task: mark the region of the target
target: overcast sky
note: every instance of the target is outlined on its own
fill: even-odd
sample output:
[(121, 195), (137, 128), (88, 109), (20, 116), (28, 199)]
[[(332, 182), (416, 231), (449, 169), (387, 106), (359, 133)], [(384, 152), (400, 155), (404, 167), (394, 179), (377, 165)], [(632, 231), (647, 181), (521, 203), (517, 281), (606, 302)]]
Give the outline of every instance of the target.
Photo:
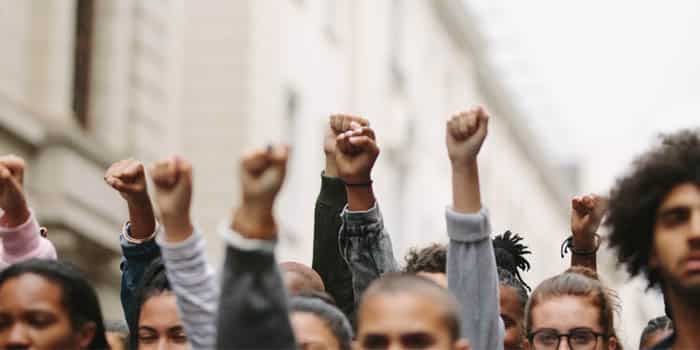
[(551, 0), (509, 1), (501, 0), (466, 0), (475, 12), (491, 43), (489, 51), (518, 95), (533, 121), (531, 125), (540, 134), (547, 149), (560, 159), (579, 158), (590, 176), (584, 182), (593, 187), (607, 187), (633, 156), (645, 148), (655, 134), (685, 126), (700, 126), (700, 2), (692, 0), (659, 1), (605, 0), (571, 1)]

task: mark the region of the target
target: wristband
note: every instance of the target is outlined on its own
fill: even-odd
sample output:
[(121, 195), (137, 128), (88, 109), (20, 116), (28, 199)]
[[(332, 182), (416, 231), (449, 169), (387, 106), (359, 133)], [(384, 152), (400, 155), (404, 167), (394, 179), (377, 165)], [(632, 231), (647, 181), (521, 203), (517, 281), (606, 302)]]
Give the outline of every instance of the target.
[(344, 182), (345, 186), (354, 187), (367, 187), (372, 185), (374, 181), (370, 180), (368, 182), (360, 183), (352, 183)]
[(594, 248), (586, 251), (580, 250), (574, 247), (573, 242), (573, 236), (570, 236), (566, 239), (564, 241), (561, 246), (561, 257), (564, 258), (565, 254), (571, 251), (571, 253), (575, 255), (586, 256), (595, 255), (600, 247), (601, 241), (601, 237), (597, 233), (593, 235), (595, 240)]

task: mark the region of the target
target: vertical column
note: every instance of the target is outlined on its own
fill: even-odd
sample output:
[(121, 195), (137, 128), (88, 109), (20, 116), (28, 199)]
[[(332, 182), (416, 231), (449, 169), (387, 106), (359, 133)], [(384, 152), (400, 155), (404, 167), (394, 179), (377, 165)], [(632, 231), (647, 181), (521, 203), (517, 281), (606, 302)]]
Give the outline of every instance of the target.
[(72, 123), (72, 109), (73, 55), (75, 28), (75, 8), (76, 2), (72, 0), (45, 1), (39, 0), (26, 0), (31, 12), (28, 24), (29, 30), (27, 44), (28, 79), (24, 96), (27, 103), (40, 112), (46, 118), (65, 123)]

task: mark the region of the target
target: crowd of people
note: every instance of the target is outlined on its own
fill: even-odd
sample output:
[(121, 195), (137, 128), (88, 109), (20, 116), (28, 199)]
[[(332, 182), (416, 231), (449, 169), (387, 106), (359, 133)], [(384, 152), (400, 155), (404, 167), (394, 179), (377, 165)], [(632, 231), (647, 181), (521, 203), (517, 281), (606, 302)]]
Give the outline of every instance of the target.
[(326, 160), (315, 208), (312, 267), (296, 262), (277, 262), (274, 255), (279, 229), (272, 209), (285, 178), (289, 147), (273, 144), (244, 155), (240, 161), (241, 200), (219, 232), (225, 244), (225, 259), (219, 274), (207, 263), (202, 232), (193, 224), (190, 212), (193, 184), (192, 163), (176, 155), (148, 166), (153, 188), (149, 195), (146, 166), (136, 159), (121, 160), (107, 169), (104, 180), (125, 200), (129, 217), (121, 232), (121, 299), (124, 315), (102, 315), (96, 292), (83, 274), (67, 261), (58, 260), (56, 251), (26, 200), (24, 186), (25, 161), (15, 156), (0, 156), (0, 238), (0, 347), (10, 349), (329, 349), (535, 349), (612, 350), (624, 348), (617, 330), (619, 303), (615, 293), (598, 277), (596, 256), (603, 239), (597, 233), (601, 224), (609, 228), (608, 242), (632, 276), (643, 275), (651, 286), (662, 289), (667, 314), (651, 320), (639, 340), (639, 349), (700, 349), (700, 258), (700, 131), (685, 130), (662, 136), (659, 143), (641, 155), (618, 180), (608, 196), (592, 194), (574, 197), (571, 203), (571, 236), (562, 244), (562, 253), (571, 255), (570, 268), (545, 280), (526, 282), (521, 273), (529, 270), (527, 236), (508, 231), (494, 236), (479, 184), (478, 156), (488, 134), (489, 114), (478, 106), (451, 116), (446, 125), (446, 148), (451, 166), (452, 203), (445, 208), (447, 244), (437, 243), (410, 251), (401, 265), (394, 256), (390, 234), (373, 191), (372, 170), (380, 151), (376, 136), (367, 119), (350, 115), (331, 115), (323, 148)]

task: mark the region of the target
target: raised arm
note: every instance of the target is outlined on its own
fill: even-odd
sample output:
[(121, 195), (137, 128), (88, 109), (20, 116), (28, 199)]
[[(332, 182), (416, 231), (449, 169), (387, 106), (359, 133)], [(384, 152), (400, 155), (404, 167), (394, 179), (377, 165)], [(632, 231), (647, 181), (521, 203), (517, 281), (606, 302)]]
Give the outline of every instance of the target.
[(359, 303), (360, 297), (371, 282), (385, 273), (398, 271), (398, 267), (394, 257), (390, 237), (385, 230), (382, 217), (373, 192), (371, 172), (374, 164), (380, 152), (375, 140), (375, 134), (371, 128), (354, 124), (351, 130), (341, 134), (337, 138), (337, 146), (336, 159), (339, 175), (345, 184), (348, 203), (342, 214), (343, 221), (340, 233), (340, 251), (350, 268), (353, 280), (353, 291), (356, 307)]
[(234, 211), (233, 222), (222, 234), (227, 243), (226, 258), (223, 269), (223, 278), (219, 308), (217, 348), (222, 349), (294, 349), (296, 345), (289, 319), (286, 295), (283, 282), (274, 257), (274, 247), (277, 240), (278, 228), (273, 213), (274, 203), (285, 177), (289, 149), (285, 146), (270, 147), (247, 154), (241, 161), (240, 172), (243, 198), (240, 207)]
[(483, 108), (476, 107), (467, 111), (453, 115), (447, 124), (446, 141), (449, 158), (452, 166), (453, 206), (446, 211), (447, 228), (449, 239), (447, 273), (449, 290), (458, 298), (461, 307), (460, 314), (462, 321), (461, 336), (468, 338), (474, 349), (503, 349), (504, 330), (499, 311), (498, 280), (495, 257), (490, 237), (491, 229), (487, 210), (482, 207), (478, 171), (477, 157), (487, 134), (489, 116)]
[(364, 118), (348, 115), (337, 114), (330, 117), (324, 141), (325, 167), (321, 180), (321, 189), (315, 204), (313, 257), (312, 268), (321, 276), (327, 291), (335, 300), (339, 308), (350, 317), (355, 307), (354, 296), (352, 286), (352, 275), (338, 248), (339, 232), (342, 223), (341, 214), (347, 202), (347, 198), (344, 183), (338, 176), (338, 171), (335, 158), (336, 154), (336, 139), (341, 133), (350, 130), (351, 123), (356, 123), (362, 126), (369, 126), (368, 121)]
[(34, 215), (28, 206), (24, 192), (24, 174), (26, 166), (24, 160), (18, 157), (10, 155), (11, 156), (0, 156), (0, 237), (2, 241), (0, 253), (0, 269), (15, 263), (32, 258), (51, 259), (56, 259), (56, 250), (52, 243), (45, 238), (41, 236), (39, 226)]
[(129, 215), (129, 221), (124, 225), (120, 238), (120, 242), (123, 256), (120, 265), (122, 273), (121, 280), (121, 301), (126, 320), (131, 332), (136, 332), (137, 317), (136, 290), (147, 266), (154, 260), (160, 256), (160, 250), (154, 240), (156, 229), (156, 222), (147, 187), (147, 183), (143, 164), (136, 160), (128, 159), (114, 163), (106, 172), (104, 178), (105, 182), (119, 193), (127, 204)]
[(597, 270), (597, 253), (600, 243), (600, 236), (597, 235), (597, 231), (606, 212), (608, 207), (608, 202), (607, 198), (594, 194), (574, 197), (572, 200), (571, 221), (571, 230), (572, 234), (568, 249), (571, 251), (571, 266), (582, 266)]
[(173, 156), (168, 159), (156, 162), (151, 168), (151, 173), (156, 192), (156, 203), (160, 212), (163, 233), (158, 235), (157, 241), (161, 249), (168, 279), (176, 297), (181, 319), (189, 341), (193, 349), (214, 349), (216, 334), (215, 324), (219, 294), (219, 289), (214, 272), (205, 257), (203, 236), (193, 227), (190, 215), (190, 209), (192, 193), (192, 166), (188, 161), (178, 156)]

